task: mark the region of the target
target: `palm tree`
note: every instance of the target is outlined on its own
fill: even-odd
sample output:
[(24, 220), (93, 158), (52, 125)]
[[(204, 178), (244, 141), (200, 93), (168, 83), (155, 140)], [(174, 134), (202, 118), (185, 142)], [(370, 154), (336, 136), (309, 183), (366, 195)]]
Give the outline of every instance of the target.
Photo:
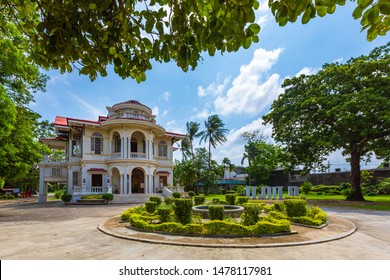
[(192, 121), (186, 123), (187, 133), (187, 137), (189, 142), (189, 146), (191, 150), (192, 160), (194, 161), (193, 141), (193, 140), (201, 135), (200, 134), (199, 130), (200, 124), (196, 122), (192, 122)]
[(182, 155), (182, 161), (187, 160), (192, 154), (190, 149), (190, 145), (189, 138), (187, 137), (183, 139), (182, 139), (179, 145), (178, 144), (180, 151), (181, 149)]
[(210, 169), (211, 157), (211, 145), (214, 149), (217, 145), (217, 144), (221, 144), (227, 141), (226, 136), (226, 135), (229, 131), (230, 130), (224, 128), (224, 124), (218, 115), (213, 115), (209, 116), (207, 121), (205, 121), (205, 130), (200, 132), (200, 144), (203, 140), (203, 142), (209, 141), (209, 146), (208, 150), (209, 154), (208, 161), (208, 166)]
[(232, 164), (229, 158), (225, 157), (222, 162), (222, 164), (224, 168), (224, 170), (228, 170), (230, 175), (229, 177), (230, 177), (229, 179), (231, 179), (231, 172), (234, 171), (236, 171), (236, 168), (234, 164)]

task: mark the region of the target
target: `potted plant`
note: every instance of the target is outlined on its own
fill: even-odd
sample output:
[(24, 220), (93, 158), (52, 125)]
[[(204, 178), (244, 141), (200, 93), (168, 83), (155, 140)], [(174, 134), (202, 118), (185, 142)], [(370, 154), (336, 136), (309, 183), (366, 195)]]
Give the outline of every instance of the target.
[(67, 193), (66, 193), (61, 196), (61, 200), (64, 201), (65, 205), (69, 205), (71, 204), (72, 196), (71, 194)]

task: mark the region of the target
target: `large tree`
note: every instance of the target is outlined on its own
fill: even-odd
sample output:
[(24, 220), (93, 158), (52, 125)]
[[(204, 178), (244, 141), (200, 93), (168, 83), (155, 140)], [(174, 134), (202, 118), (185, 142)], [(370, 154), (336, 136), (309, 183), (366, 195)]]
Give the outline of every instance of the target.
[(313, 168), (316, 163), (321, 163), (329, 153), (341, 149), (344, 155), (349, 155), (351, 170), (351, 183), (353, 190), (352, 200), (363, 200), (360, 185), (360, 161), (373, 153), (377, 156), (386, 159), (390, 158), (390, 44), (376, 48), (367, 56), (352, 58), (343, 64), (335, 63), (325, 65), (317, 74), (286, 79), (283, 84), (285, 91), (272, 105), (272, 110), (264, 117), (265, 123), (273, 124), (273, 137), (284, 145), (292, 163), (296, 165), (302, 164), (308, 169)]
[(7, 19), (6, 15), (0, 13), (1, 26), (0, 31), (0, 120), (0, 180), (4, 180), (8, 182), (16, 180), (27, 176), (35, 171), (37, 162), (41, 161), (43, 151), (47, 151), (43, 145), (38, 142), (40, 124), (39, 120), (40, 116), (29, 109), (27, 105), (33, 101), (33, 93), (37, 91), (44, 91), (47, 77), (39, 72), (38, 66), (31, 62), (28, 53), (30, 47), (30, 43), (14, 24), (8, 22), (4, 23)]
[(186, 127), (187, 133), (186, 135), (188, 139), (190, 147), (192, 160), (194, 161), (194, 149), (193, 144), (194, 138), (196, 138), (200, 136), (199, 127), (200, 129), (200, 124), (196, 122), (191, 121), (186, 123)]
[[(135, 79), (139, 82), (145, 80), (145, 72), (152, 68), (151, 61), (164, 62), (175, 61), (177, 65), (186, 72), (191, 66), (193, 70), (201, 58), (201, 53), (208, 52), (209, 55), (214, 55), (216, 51), (227, 52), (237, 51), (240, 47), (249, 48), (252, 42), (258, 42), (259, 25), (255, 23), (255, 10), (260, 6), (257, 0), (238, 1), (148, 0), (127, 1), (123, 0), (94, 0), (90, 1), (68, 0), (35, 1), (17, 0), (0, 0), (0, 10), (17, 24), (21, 31), (29, 37), (32, 43), (30, 53), (35, 62), (45, 68), (51, 67), (63, 71), (71, 71), (76, 68), (83, 74), (89, 75), (92, 80), (98, 75), (107, 76), (106, 67), (110, 64), (114, 65), (114, 71), (123, 78), (130, 77)], [(3, 28), (4, 22), (0, 17), (0, 28)]]
[(212, 115), (208, 117), (207, 122), (206, 120), (204, 124), (205, 126), (205, 130), (204, 130), (199, 133), (200, 139), (200, 143), (209, 141), (208, 142), (208, 166), (210, 169), (211, 165), (211, 146), (216, 149), (217, 144), (221, 144), (227, 141), (226, 136), (226, 135), (229, 131), (228, 129), (224, 128), (224, 124), (218, 115)]
[[(275, 0), (269, 0), (268, 4), (277, 22), (282, 26), (286, 25), (289, 22), (294, 22), (301, 16), (301, 21), (304, 25), (317, 16), (323, 17), (328, 14), (332, 14), (336, 11), (336, 7), (345, 5), (346, 0)], [(352, 17), (357, 20), (361, 18), (360, 22), (363, 30), (367, 30), (367, 40), (370, 41), (374, 40), (378, 35), (385, 36), (390, 29), (390, 2), (387, 0), (350, 0), (350, 2), (356, 2), (356, 7), (353, 12)]]

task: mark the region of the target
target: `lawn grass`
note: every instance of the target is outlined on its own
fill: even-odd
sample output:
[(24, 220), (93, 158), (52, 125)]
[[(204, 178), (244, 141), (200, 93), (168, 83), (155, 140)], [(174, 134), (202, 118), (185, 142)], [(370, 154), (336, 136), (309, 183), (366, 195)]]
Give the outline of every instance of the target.
[[(366, 209), (386, 211), (390, 211), (390, 195), (366, 196), (364, 197), (366, 201), (360, 202), (346, 201), (344, 195), (328, 195), (324, 194), (318, 195), (314, 193), (310, 193), (306, 195), (302, 194), (300, 195), (306, 197), (310, 205), (315, 205), (331, 207), (349, 207), (361, 209)], [(210, 194), (206, 196), (206, 201), (212, 201), (215, 197), (226, 202), (225, 195), (219, 194)]]

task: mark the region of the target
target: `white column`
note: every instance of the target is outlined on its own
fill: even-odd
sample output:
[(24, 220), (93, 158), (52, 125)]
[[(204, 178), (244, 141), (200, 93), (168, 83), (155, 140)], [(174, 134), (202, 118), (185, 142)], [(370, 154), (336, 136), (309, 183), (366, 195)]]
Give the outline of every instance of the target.
[(111, 139), (110, 138), (109, 143), (108, 152), (110, 157), (111, 157), (112, 151), (112, 147), (113, 143)]
[(125, 193), (123, 191), (123, 174), (120, 174), (120, 194), (121, 194)]
[(131, 194), (132, 192), (132, 178), (130, 173), (129, 176), (129, 192), (127, 193)]
[(149, 139), (148, 144), (148, 158), (149, 160), (153, 160), (153, 154), (152, 139)]
[(43, 203), (47, 202), (47, 185), (44, 181), (45, 173), (45, 168), (41, 167), (40, 170), (40, 179), (39, 184), (40, 182), (39, 189), (39, 203)]
[(128, 158), (127, 147), (127, 135), (126, 128), (124, 128), (124, 139), (123, 144), (124, 142), (123, 147), (124, 145), (123, 149), (124, 153), (123, 158)]

